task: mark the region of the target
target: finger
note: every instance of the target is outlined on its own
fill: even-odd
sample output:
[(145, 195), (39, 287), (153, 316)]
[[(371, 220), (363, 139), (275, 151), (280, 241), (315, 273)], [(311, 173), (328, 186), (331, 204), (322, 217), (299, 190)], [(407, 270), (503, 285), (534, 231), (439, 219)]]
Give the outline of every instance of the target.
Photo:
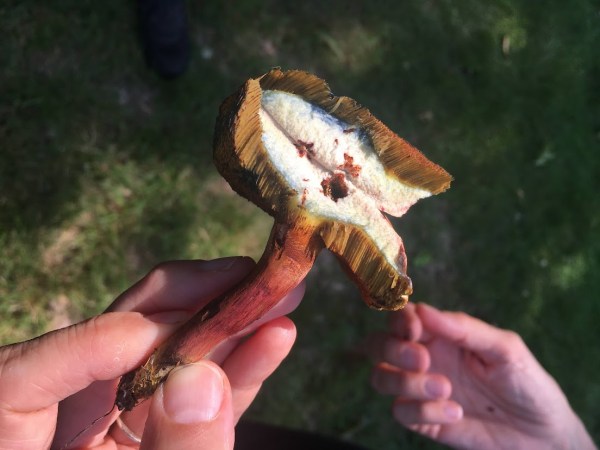
[(222, 294), (245, 278), (255, 265), (251, 258), (243, 257), (231, 257), (208, 261), (201, 260), (185, 261), (172, 261), (159, 264), (141, 280), (118, 297), (109, 307), (106, 311), (136, 311), (148, 314), (172, 309), (187, 310), (194, 313), (210, 300)]
[(431, 439), (439, 441), (439, 436), (443, 428), (443, 425), (437, 424), (415, 424), (411, 425), (407, 425), (406, 427), (411, 430), (415, 432), (428, 437)]
[(516, 333), (494, 327), (480, 320), (461, 312), (443, 312), (431, 306), (424, 304), (418, 304), (417, 311), (423, 324), (423, 328), (433, 336), (445, 339), (465, 349), (475, 352), (487, 364), (510, 362), (521, 351), (526, 348), (521, 339)]
[(403, 340), (416, 341), (421, 338), (422, 330), (421, 320), (416, 312), (415, 304), (411, 303), (407, 303), (403, 309), (390, 314), (389, 325), (390, 330), (394, 335)]
[[(26, 432), (36, 433), (36, 427), (42, 427), (30, 413), (52, 407), (54, 412), (59, 401), (88, 386), (96, 380), (111, 380), (139, 365), (159, 342), (178, 325), (170, 323), (159, 323), (138, 313), (113, 313), (97, 317), (73, 326), (50, 333), (33, 340), (0, 349), (0, 408), (5, 417), (27, 417), (28, 430), (21, 430), (14, 426), (0, 430), (0, 435), (21, 434), (21, 439), (27, 439)], [(104, 413), (109, 409), (104, 405), (100, 405)], [(135, 341), (129, 338), (132, 334), (138, 337)], [(2, 421), (5, 425), (11, 421)]]
[(452, 424), (462, 419), (463, 415), (462, 407), (457, 403), (451, 400), (408, 401), (401, 399), (394, 402), (393, 409), (393, 415), (396, 421), (406, 426), (413, 426), (419, 424)]
[(296, 329), (294, 323), (286, 317), (280, 317), (264, 325), (252, 336), (238, 347), (226, 360), (223, 367), (231, 386), (233, 398), (234, 418), (236, 422), (249, 406), (254, 399), (263, 383), (276, 369), (289, 353), (296, 337)]
[(242, 339), (253, 332), (264, 324), (272, 320), (286, 315), (295, 310), (301, 301), (305, 291), (305, 283), (302, 282), (290, 292), (274, 307), (262, 317), (250, 325), (245, 329), (233, 336), (222, 342), (213, 349), (207, 357), (219, 364), (223, 362), (228, 356), (239, 344)]
[[(289, 352), (295, 339), (295, 327), (292, 321), (285, 317), (280, 317), (259, 327), (257, 332), (240, 345), (241, 337), (229, 340), (224, 344), (219, 345), (217, 352), (212, 352), (210, 359), (218, 364), (222, 364), (228, 377), (234, 377), (230, 381), (234, 395), (234, 409), (236, 413), (236, 421), (249, 405), (257, 394), (261, 384), (276, 368)], [(144, 429), (150, 402), (143, 402), (135, 407), (132, 411), (122, 412), (122, 418), (134, 434), (141, 435)], [(285, 300), (281, 301), (296, 305), (300, 300), (292, 298), (297, 294), (293, 294), (291, 301)], [(282, 313), (289, 310), (290, 306), (286, 307), (275, 306)], [(257, 324), (253, 324), (252, 329), (256, 328)]]
[[(141, 280), (117, 298), (107, 311), (126, 311), (133, 310), (157, 317), (163, 312), (168, 316), (172, 314), (171, 310), (178, 309), (183, 322), (209, 301), (220, 295), (245, 278), (255, 265), (251, 258), (239, 257), (231, 257), (208, 261), (173, 261), (160, 264)], [(117, 381), (98, 382), (63, 401), (60, 406), (58, 424), (55, 442), (59, 440), (67, 441), (97, 418), (111, 408)], [(149, 403), (143, 403), (128, 413), (126, 418), (133, 431), (142, 433)], [(86, 436), (93, 436), (114, 419), (115, 414), (110, 414), (79, 438), (76, 443), (83, 442)], [(129, 342), (141, 342), (142, 338), (130, 329)]]
[[(181, 322), (172, 314), (175, 323), (159, 323), (153, 316), (145, 317), (138, 313), (109, 313), (91, 319), (73, 326), (49, 333), (31, 341), (2, 348), (0, 352), (0, 364), (2, 368), (2, 376), (0, 380), (0, 402), (4, 408), (19, 412), (29, 412), (52, 405), (87, 386), (94, 381), (113, 379), (138, 366), (158, 343)], [(165, 315), (161, 315), (160, 320), (169, 320)], [(137, 337), (131, 340), (132, 335)]]
[(193, 448), (199, 450), (224, 450), (233, 448), (234, 436), (234, 428), (231, 391), (227, 378), (222, 370), (214, 362), (203, 361), (175, 369), (153, 397), (140, 449), (148, 449), (157, 450), (179, 448)]
[(372, 374), (371, 382), (376, 391), (385, 395), (393, 395), (404, 400), (419, 400), (446, 399), (450, 397), (452, 389), (450, 381), (444, 376), (439, 374), (419, 373), (402, 370), (388, 364), (383, 363), (375, 367)]
[(377, 362), (386, 362), (404, 370), (419, 372), (423, 372), (429, 369), (430, 365), (430, 356), (427, 348), (423, 345), (418, 343), (401, 340), (394, 336), (387, 334), (381, 333), (370, 336), (367, 343), (371, 357)]

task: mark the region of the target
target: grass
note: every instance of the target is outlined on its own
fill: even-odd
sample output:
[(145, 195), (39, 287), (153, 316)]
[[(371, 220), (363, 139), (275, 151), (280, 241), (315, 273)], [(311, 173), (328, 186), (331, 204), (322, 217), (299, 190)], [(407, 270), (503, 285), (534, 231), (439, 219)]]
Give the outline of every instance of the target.
[[(419, 203), (397, 225), (408, 250), (416, 300), (426, 300), (443, 308), (460, 309), (521, 333), (544, 365), (557, 379), (595, 438), (600, 436), (599, 336), (600, 258), (600, 69), (596, 51), (600, 44), (598, 7), (591, 0), (530, 2), (524, 0), (371, 2), (306, 2), (245, 1), (234, 4), (209, 0), (188, 5), (194, 50), (192, 66), (181, 79), (164, 83), (146, 69), (137, 44), (134, 10), (129, 2), (58, 1), (47, 3), (8, 0), (0, 8), (4, 36), (0, 44), (0, 340), (5, 343), (29, 338), (62, 324), (98, 313), (121, 291), (163, 259), (206, 258), (235, 254), (259, 255), (268, 234), (270, 219), (226, 189), (211, 164), (212, 127), (220, 101), (246, 79), (275, 66), (313, 71), (327, 79), (336, 93), (352, 96), (453, 174), (456, 180), (448, 194)], [(355, 352), (362, 336), (384, 325), (385, 315), (367, 309), (328, 255), (322, 256), (310, 278), (307, 299), (293, 317), (299, 326), (299, 340), (292, 355), (267, 385), (251, 412), (254, 417), (343, 436), (374, 448), (440, 448), (401, 429), (389, 419), (389, 400), (375, 397), (367, 386), (369, 366)]]

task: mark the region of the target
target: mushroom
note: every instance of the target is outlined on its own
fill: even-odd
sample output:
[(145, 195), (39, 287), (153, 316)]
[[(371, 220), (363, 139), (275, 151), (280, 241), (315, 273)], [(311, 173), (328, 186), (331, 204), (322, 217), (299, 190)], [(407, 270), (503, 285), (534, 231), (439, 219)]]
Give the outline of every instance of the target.
[(418, 199), (442, 192), (448, 188), (452, 179), (448, 173), (390, 130), (363, 107), (349, 97), (334, 97), (325, 81), (307, 72), (273, 70), (256, 79), (250, 79), (221, 105), (216, 125), (214, 143), (214, 160), (218, 169), (236, 192), (254, 203), (274, 217), (274, 225), (263, 255), (253, 271), (242, 283), (207, 305), (155, 351), (143, 366), (123, 376), (120, 382), (115, 403), (120, 410), (130, 410), (140, 401), (150, 396), (175, 366), (203, 359), (215, 345), (236, 334), (261, 317), (305, 277), (323, 246), (334, 253), (350, 276), (357, 284), (366, 303), (375, 309), (396, 310), (403, 307), (412, 291), (411, 279), (406, 275), (407, 261), (402, 240), (396, 233), (386, 214), (401, 217)]

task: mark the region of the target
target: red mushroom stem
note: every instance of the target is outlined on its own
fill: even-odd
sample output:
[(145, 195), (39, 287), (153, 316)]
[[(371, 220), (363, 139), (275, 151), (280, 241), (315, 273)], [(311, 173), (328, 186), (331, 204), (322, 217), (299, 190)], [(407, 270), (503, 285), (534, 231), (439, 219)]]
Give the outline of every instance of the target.
[(309, 271), (323, 245), (321, 238), (314, 232), (314, 228), (305, 224), (284, 224), (275, 222), (265, 250), (259, 262), (245, 280), (228, 292), (209, 303), (179, 329), (155, 351), (143, 366), (124, 375), (120, 381), (115, 402), (119, 410), (130, 410), (141, 401), (151, 396), (157, 388), (166, 378), (172, 369), (179, 365), (195, 362), (207, 356), (216, 345), (228, 338), (240, 332), (267, 313), (274, 306), (289, 292), (299, 284)]

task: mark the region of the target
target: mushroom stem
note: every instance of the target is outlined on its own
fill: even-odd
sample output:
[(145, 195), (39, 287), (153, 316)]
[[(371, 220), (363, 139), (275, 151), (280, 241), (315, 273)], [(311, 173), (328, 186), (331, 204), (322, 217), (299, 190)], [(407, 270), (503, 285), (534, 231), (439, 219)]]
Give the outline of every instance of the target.
[(130, 410), (141, 401), (151, 396), (157, 388), (166, 378), (172, 369), (179, 365), (194, 362), (206, 357), (217, 344), (238, 333), (260, 318), (274, 306), (290, 291), (298, 285), (310, 270), (323, 244), (314, 227), (304, 222), (291, 225), (275, 222), (268, 243), (260, 260), (248, 277), (230, 291), (210, 302), (196, 314), (159, 347), (154, 352), (143, 366), (124, 375), (120, 381), (115, 402), (119, 410)]

